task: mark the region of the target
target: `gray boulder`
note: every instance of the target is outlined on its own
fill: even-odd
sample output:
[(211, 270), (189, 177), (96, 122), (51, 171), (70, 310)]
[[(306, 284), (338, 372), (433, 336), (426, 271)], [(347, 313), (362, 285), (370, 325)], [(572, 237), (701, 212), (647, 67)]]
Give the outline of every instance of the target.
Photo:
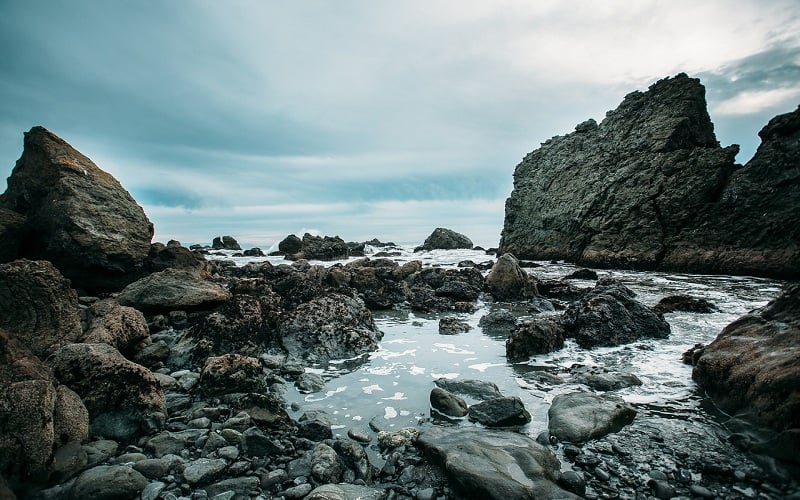
[(120, 293), (117, 299), (121, 305), (133, 307), (145, 313), (167, 312), (175, 310), (210, 309), (224, 303), (230, 299), (231, 295), (225, 288), (211, 281), (199, 278), (189, 271), (173, 269), (167, 269), (160, 272), (154, 273), (127, 286)]
[(499, 257), (486, 277), (486, 287), (492, 296), (497, 300), (512, 300), (529, 298), (538, 295), (536, 284), (526, 271), (520, 267), (519, 262), (515, 256), (509, 253), (506, 253)]
[(507, 358), (513, 361), (524, 360), (533, 355), (544, 354), (563, 348), (565, 333), (564, 327), (556, 320), (549, 318), (537, 318), (525, 321), (513, 327), (505, 345)]
[(450, 229), (442, 228), (436, 228), (426, 239), (422, 245), (414, 250), (416, 251), (423, 250), (446, 249), (473, 249), (473, 242), (467, 237)]
[(439, 387), (434, 387), (431, 392), (429, 399), (432, 408), (445, 416), (458, 418), (466, 416), (469, 410), (467, 403), (461, 398)]
[(450, 392), (467, 396), (479, 400), (486, 400), (503, 396), (496, 384), (491, 382), (469, 379), (454, 379), (440, 378), (434, 381), (437, 386)]
[(149, 251), (153, 228), (142, 209), (114, 177), (99, 168), (89, 159), (51, 132), (42, 127), (34, 127), (25, 134), (23, 153), (8, 179), (8, 189), (0, 198), (0, 206), (26, 216), (26, 243), (19, 250), (23, 257), (50, 261), (77, 287), (93, 290), (118, 290), (136, 278)]
[(343, 484), (326, 484), (319, 486), (311, 491), (305, 498), (305, 500), (383, 500), (386, 496), (386, 490), (351, 484), (341, 483)]
[(100, 500), (126, 500), (138, 498), (148, 483), (147, 479), (140, 473), (128, 466), (122, 465), (100, 465), (87, 470), (76, 479), (68, 493), (69, 500), (95, 499)]
[(796, 176), (800, 154), (800, 109), (774, 118), (759, 133), (763, 141), (756, 154), (744, 167), (734, 164), (738, 146), (719, 147), (706, 106), (705, 89), (699, 80), (680, 74), (654, 83), (646, 92), (630, 92), (616, 110), (608, 112), (601, 124), (583, 124), (570, 134), (550, 139), (524, 158), (514, 171), (514, 188), (507, 202), (499, 252), (511, 252), (523, 259), (562, 259), (588, 266), (656, 269), (733, 274), (759, 274), (784, 278), (800, 277), (800, 176)]
[(582, 443), (592, 439), (597, 439), (610, 433), (617, 432), (633, 421), (637, 412), (620, 397), (607, 395), (599, 395), (583, 392), (558, 395), (554, 398), (548, 413), (548, 427), (550, 434), (561, 440), (576, 443)]
[(478, 498), (502, 500), (528, 498), (572, 499), (579, 498), (556, 485), (559, 475), (560, 463), (548, 449), (527, 436), (517, 433), (482, 429), (433, 427), (419, 436), (415, 445), (424, 451), (427, 457), (442, 468), (456, 490), (466, 498)]
[(531, 416), (520, 399), (515, 396), (513, 397), (500, 397), (487, 400), (469, 407), (469, 420), (480, 423), (488, 427), (502, 427), (521, 426), (531, 422)]

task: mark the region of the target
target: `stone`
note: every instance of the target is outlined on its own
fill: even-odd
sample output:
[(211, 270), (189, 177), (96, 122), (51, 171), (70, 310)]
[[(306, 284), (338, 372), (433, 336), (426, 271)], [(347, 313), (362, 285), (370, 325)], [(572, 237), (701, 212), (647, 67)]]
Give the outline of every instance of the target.
[(535, 318), (520, 323), (513, 327), (505, 344), (507, 358), (511, 361), (527, 360), (532, 355), (544, 354), (561, 349), (564, 345), (565, 329), (559, 322), (551, 318)]
[(327, 261), (345, 259), (350, 256), (350, 248), (346, 242), (337, 236), (332, 237), (328, 236), (315, 236), (306, 232), (301, 239), (294, 235), (290, 235), (279, 244), (279, 250), (287, 256), (285, 257), (296, 261), (301, 259), (310, 260), (318, 260)]
[(473, 405), (469, 407), (469, 420), (477, 422), (488, 427), (498, 427), (521, 426), (531, 422), (531, 415), (525, 408), (519, 397), (513, 397), (501, 397), (495, 398)]
[(596, 439), (613, 432), (617, 432), (632, 422), (637, 412), (620, 397), (582, 392), (562, 394), (555, 397), (548, 412), (548, 428), (551, 435), (555, 436), (560, 440), (575, 443), (582, 443), (592, 439)]
[(677, 311), (699, 313), (706, 314), (715, 312), (719, 309), (715, 305), (706, 299), (679, 294), (680, 295), (672, 295), (662, 298), (652, 309), (663, 314)]
[(579, 498), (556, 485), (559, 475), (560, 463), (550, 451), (527, 436), (512, 432), (470, 428), (453, 428), (434, 426), (420, 435), (417, 445), (432, 462), (442, 467), (455, 490), (465, 497), (504, 500), (515, 498)]
[(141, 493), (141, 500), (156, 500), (161, 494), (164, 489), (167, 485), (165, 483), (158, 481), (154, 481), (148, 483)]
[(243, 477), (228, 478), (203, 487), (211, 499), (228, 492), (233, 492), (233, 498), (238, 498), (249, 497), (250, 492), (257, 490), (259, 486), (260, 482), (258, 478), (254, 476), (247, 476)]
[(163, 460), (156, 458), (148, 458), (135, 462), (132, 467), (149, 479), (157, 479), (163, 477), (169, 473), (169, 465)]
[(578, 369), (574, 365), (571, 369), (572, 374), (571, 381), (577, 383), (583, 384), (597, 391), (611, 391), (633, 386), (638, 386), (642, 385), (642, 381), (634, 374), (629, 372), (615, 372), (596, 367)]
[(117, 299), (121, 305), (133, 307), (148, 314), (178, 310), (194, 310), (211, 309), (229, 300), (231, 296), (230, 292), (223, 287), (211, 281), (197, 277), (189, 271), (169, 269), (160, 272), (154, 273), (128, 285), (120, 293)]
[(439, 378), (433, 382), (439, 387), (455, 394), (459, 394), (481, 400), (487, 400), (503, 396), (497, 385), (492, 382), (468, 379), (455, 379)]
[(171, 241), (167, 246), (157, 242), (151, 244), (150, 250), (145, 265), (146, 270), (150, 273), (159, 272), (169, 268), (187, 271), (200, 278), (206, 277), (208, 273), (209, 264), (202, 253), (195, 252), (180, 245), (180, 243)]
[(72, 500), (94, 499), (101, 500), (125, 500), (138, 498), (144, 489), (148, 482), (144, 476), (127, 465), (100, 465), (84, 471), (75, 481), (69, 490), (68, 498)]
[(440, 335), (456, 335), (460, 333), (467, 333), (471, 328), (468, 322), (455, 317), (444, 317), (439, 320), (438, 331)]
[(494, 335), (502, 335), (506, 336), (510, 334), (511, 330), (518, 322), (517, 316), (506, 310), (500, 310), (496, 311), (493, 311), (481, 317), (479, 321), (479, 327), (485, 332)]
[(544, 142), (540, 148), (527, 155), (514, 171), (514, 188), (506, 203), (504, 226), (498, 252), (511, 252), (521, 258), (540, 260), (562, 259), (585, 266), (669, 270), (698, 273), (753, 274), (789, 279), (800, 277), (800, 209), (800, 178), (797, 174), (800, 127), (800, 109), (775, 117), (759, 132), (762, 142), (753, 158), (744, 167), (735, 165), (738, 146), (720, 147), (707, 111), (705, 89), (699, 80), (681, 74), (655, 82), (646, 92), (632, 92), (596, 127), (581, 127), (576, 132)]
[(50, 261), (77, 287), (89, 290), (118, 290), (136, 278), (148, 253), (154, 229), (143, 210), (113, 176), (102, 170), (89, 159), (44, 127), (34, 127), (25, 134), (23, 152), (8, 180), (8, 188), (0, 198), (0, 206), (26, 216), (26, 240), (19, 253), (23, 257)]
[(381, 500), (386, 498), (386, 491), (382, 489), (377, 489), (366, 486), (342, 483), (344, 484), (325, 484), (313, 489), (305, 498), (305, 500)]
[(104, 299), (93, 303), (89, 309), (89, 324), (81, 340), (86, 343), (106, 343), (114, 347), (122, 353), (131, 356), (137, 347), (146, 345), (151, 343), (149, 329), (143, 314), (134, 308), (120, 305), (115, 299)]
[(386, 431), (379, 431), (377, 435), (377, 440), (380, 450), (392, 450), (399, 447), (408, 447), (414, 445), (420, 433), (418, 429), (407, 427), (394, 432)]
[(70, 283), (50, 262), (42, 261), (19, 260), (5, 264), (0, 264), (0, 327), (14, 335), (22, 342), (37, 356), (44, 359), (60, 346), (77, 341), (82, 334), (77, 294), (71, 287)]
[(166, 411), (164, 393), (158, 380), (149, 370), (126, 359), (115, 349), (107, 344), (69, 344), (62, 347), (48, 360), (57, 379), (79, 394), (89, 413), (92, 433), (115, 439), (128, 440), (155, 419)]
[(347, 434), (349, 438), (360, 443), (365, 444), (370, 443), (372, 439), (372, 436), (368, 429), (363, 427), (353, 427), (348, 430)]
[(331, 439), (333, 435), (332, 427), (334, 423), (333, 417), (325, 412), (321, 411), (308, 411), (302, 415), (298, 421), (298, 436), (306, 438), (315, 441), (322, 441), (326, 439)]
[(295, 386), (300, 393), (314, 393), (322, 391), (325, 386), (325, 381), (321, 375), (315, 373), (305, 372), (299, 376), (295, 382)]
[(148, 439), (145, 445), (145, 448), (152, 451), (156, 458), (162, 458), (168, 455), (179, 454), (186, 448), (191, 446), (202, 436), (208, 434), (208, 431), (203, 429), (190, 429), (182, 431), (174, 432), (167, 431), (163, 431)]
[(212, 244), (212, 248), (216, 250), (222, 249), (229, 250), (238, 251), (242, 249), (236, 239), (228, 235), (220, 237), (214, 237)]
[(282, 344), (291, 356), (304, 359), (309, 362), (322, 362), (334, 359), (349, 359), (376, 350), (383, 335), (376, 325), (372, 315), (361, 299), (337, 293), (331, 293), (312, 300), (289, 312), (279, 328)]
[(256, 426), (247, 429), (243, 432), (242, 439), (242, 450), (245, 455), (249, 457), (268, 456), (274, 455), (282, 451), (281, 447)]
[(429, 250), (442, 249), (446, 250), (453, 249), (472, 249), (473, 245), (472, 241), (464, 235), (447, 228), (436, 228), (426, 239), (423, 244), (414, 251), (425, 250)]
[(586, 488), (586, 481), (582, 475), (577, 472), (569, 469), (561, 474), (558, 480), (558, 484), (567, 490), (581, 497), (585, 496)]
[(725, 327), (715, 340), (705, 347), (697, 359), (691, 376), (707, 393), (722, 410), (729, 414), (750, 413), (757, 423), (775, 431), (800, 429), (800, 352), (797, 348), (800, 343), (800, 285), (792, 284), (786, 287), (781, 295), (762, 308), (742, 317)]
[(296, 254), (300, 252), (302, 248), (302, 240), (297, 236), (293, 234), (290, 234), (279, 243), (278, 248), (281, 253), (288, 255), (292, 255)]
[(538, 295), (538, 291), (535, 283), (525, 270), (520, 267), (519, 262), (515, 256), (510, 253), (505, 253), (499, 257), (487, 275), (485, 281), (487, 289), (495, 300), (513, 300), (529, 298)]
[(236, 354), (227, 354), (220, 356), (207, 358), (202, 370), (200, 380), (200, 385), (204, 393), (208, 395), (217, 395), (231, 393), (261, 392), (267, 389), (260, 362), (257, 358), (243, 356)]
[(313, 450), (311, 460), (311, 473), (313, 478), (321, 484), (337, 483), (341, 481), (344, 470), (344, 465), (335, 450), (331, 447), (323, 443), (319, 443)]
[(431, 406), (433, 409), (446, 416), (459, 418), (466, 416), (469, 410), (467, 403), (461, 398), (439, 387), (435, 387), (431, 392), (429, 397)]
[(571, 273), (562, 279), (572, 279), (593, 280), (597, 280), (598, 278), (597, 272), (593, 270), (585, 268), (581, 268)]
[(618, 281), (611, 278), (601, 278), (590, 292), (576, 302), (569, 305), (560, 320), (566, 331), (566, 336), (574, 338), (578, 345), (584, 348), (603, 346), (613, 346), (633, 342), (641, 338), (668, 338), (670, 331), (670, 327), (661, 314), (653, 311), (636, 300), (634, 292)]
[(183, 471), (183, 476), (186, 481), (192, 485), (209, 483), (215, 479), (227, 466), (226, 460), (218, 459), (201, 458), (194, 461), (187, 463)]
[(20, 249), (27, 221), (27, 217), (12, 210), (0, 207), (0, 262), (9, 262), (16, 259), (20, 256)]

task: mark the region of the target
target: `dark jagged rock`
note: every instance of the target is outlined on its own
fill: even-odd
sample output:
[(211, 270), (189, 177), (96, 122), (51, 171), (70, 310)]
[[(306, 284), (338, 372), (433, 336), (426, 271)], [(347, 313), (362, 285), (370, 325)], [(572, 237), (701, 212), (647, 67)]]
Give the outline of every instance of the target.
[(8, 189), (0, 198), (0, 206), (27, 217), (24, 236), (19, 246), (19, 257), (49, 260), (76, 286), (90, 290), (117, 290), (137, 278), (149, 250), (154, 228), (142, 209), (114, 177), (99, 168), (89, 159), (54, 134), (42, 127), (35, 127), (25, 134), (23, 153), (8, 179)]
[(565, 331), (563, 326), (558, 322), (549, 318), (538, 318), (523, 322), (513, 327), (505, 345), (507, 358), (513, 361), (526, 359), (533, 355), (544, 354), (563, 348)]
[(25, 229), (27, 218), (19, 213), (0, 207), (0, 262), (7, 262), (15, 259), (19, 254), (20, 246)]
[(0, 328), (4, 328), (19, 338), (34, 353), (43, 359), (60, 346), (78, 341), (82, 334), (77, 295), (70, 284), (50, 262), (40, 261), (20, 260), (5, 264), (0, 264)]
[(266, 386), (259, 359), (235, 354), (226, 354), (218, 357), (209, 357), (206, 361), (201, 374), (200, 385), (204, 393), (212, 396), (231, 393), (265, 392)]
[(171, 241), (166, 245), (156, 242), (151, 245), (147, 260), (145, 264), (146, 269), (150, 272), (158, 272), (170, 268), (192, 272), (200, 276), (205, 275), (208, 268), (208, 263), (202, 253), (193, 251), (182, 246), (179, 242)]
[(800, 109), (773, 119), (760, 133), (762, 143), (753, 159), (742, 168), (733, 162), (739, 146), (719, 147), (706, 107), (705, 90), (698, 80), (682, 74), (655, 82), (646, 92), (633, 92), (598, 125), (581, 125), (574, 133), (551, 139), (530, 154), (516, 167), (513, 191), (506, 203), (506, 214), (499, 251), (537, 260), (562, 259), (592, 266), (769, 275), (783, 278), (800, 276), (800, 122)]
[(528, 273), (521, 268), (518, 261), (514, 255), (507, 253), (497, 259), (486, 278), (486, 287), (492, 296), (497, 300), (502, 300), (523, 299), (538, 295), (536, 284)]
[(800, 426), (800, 352), (797, 347), (800, 343), (800, 285), (794, 284), (788, 287), (782, 295), (761, 309), (738, 319), (723, 329), (716, 339), (697, 355), (692, 377), (707, 391), (721, 409), (728, 413), (747, 412), (760, 424), (779, 432), (799, 432)]
[(231, 236), (228, 235), (220, 237), (219, 236), (214, 238), (212, 244), (212, 248), (215, 250), (221, 250), (221, 249), (237, 251), (242, 250), (238, 242)]
[(279, 251), (286, 255), (293, 255), (299, 253), (302, 249), (303, 242), (297, 235), (291, 234), (279, 243), (278, 247)]
[(563, 279), (574, 279), (593, 280), (597, 280), (598, 278), (597, 272), (593, 270), (585, 268), (581, 268), (564, 277)]
[(635, 341), (641, 338), (667, 338), (670, 332), (670, 327), (661, 314), (653, 311), (636, 300), (634, 292), (616, 280), (609, 278), (605, 278), (598, 281), (594, 289), (577, 302), (570, 305), (564, 313), (561, 319), (568, 336), (574, 338), (580, 347), (589, 348), (600, 346), (614, 346)]
[(441, 249), (472, 249), (473, 245), (472, 241), (464, 235), (449, 229), (443, 228), (436, 228), (420, 247), (415, 248), (415, 251)]
[(486, 400), (501, 397), (503, 396), (496, 384), (491, 382), (468, 379), (454, 379), (440, 378), (434, 381), (437, 386), (450, 392), (460, 394), (480, 400)]
[(560, 463), (550, 451), (527, 436), (513, 432), (468, 428), (452, 428), (435, 426), (425, 431), (418, 439), (416, 446), (422, 449), (432, 462), (442, 467), (450, 480), (464, 498), (477, 498), (502, 500), (528, 498), (552, 498), (567, 499), (578, 498), (557, 486)]
[(517, 316), (506, 310), (497, 310), (489, 313), (481, 317), (479, 321), (479, 327), (485, 332), (492, 334), (510, 334), (513, 327), (517, 325), (518, 321)]
[(306, 232), (300, 242), (300, 248), (297, 250), (297, 237), (293, 235), (289, 236), (279, 244), (279, 250), (285, 254), (287, 259), (294, 260), (306, 259), (307, 260), (319, 260), (326, 261), (344, 259), (350, 256), (350, 248), (346, 242), (337, 236), (332, 237), (328, 236), (314, 236)]
[(662, 298), (652, 309), (661, 313), (666, 313), (678, 311), (687, 312), (702, 313), (706, 314), (714, 312), (718, 310), (716, 306), (706, 299), (684, 295), (673, 295)]
[(490, 399), (476, 404), (469, 407), (469, 420), (479, 423), (488, 427), (500, 427), (521, 426), (531, 422), (531, 416), (520, 399), (521, 398), (515, 397), (499, 397)]

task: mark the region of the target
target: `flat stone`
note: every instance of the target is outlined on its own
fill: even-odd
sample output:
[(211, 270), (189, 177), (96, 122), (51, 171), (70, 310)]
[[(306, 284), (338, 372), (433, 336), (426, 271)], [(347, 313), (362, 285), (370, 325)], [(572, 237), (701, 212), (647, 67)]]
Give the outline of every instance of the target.
[(223, 459), (212, 459), (202, 458), (190, 463), (184, 468), (183, 475), (187, 482), (193, 485), (198, 484), (206, 483), (211, 481), (226, 468), (227, 464)]

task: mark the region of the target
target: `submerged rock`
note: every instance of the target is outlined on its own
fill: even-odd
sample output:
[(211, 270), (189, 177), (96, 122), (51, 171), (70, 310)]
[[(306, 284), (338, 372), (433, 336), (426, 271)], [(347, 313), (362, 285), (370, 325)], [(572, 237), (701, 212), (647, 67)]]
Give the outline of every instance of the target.
[(699, 80), (680, 74), (654, 83), (646, 92), (633, 92), (597, 126), (580, 126), (574, 133), (553, 138), (525, 157), (514, 171), (514, 188), (506, 203), (505, 218), (499, 252), (511, 252), (523, 259), (562, 259), (588, 266), (675, 270), (706, 273), (757, 274), (785, 278), (800, 277), (800, 178), (797, 174), (800, 145), (800, 109), (774, 118), (759, 133), (763, 141), (755, 156), (743, 167), (734, 164), (738, 146), (720, 147), (708, 114), (704, 89)]
[(425, 431), (417, 440), (417, 447), (423, 450), (431, 461), (442, 467), (455, 488), (465, 497), (504, 500), (520, 498), (549, 498), (569, 499), (577, 497), (556, 485), (559, 475), (560, 464), (554, 455), (546, 448), (527, 436), (518, 433), (472, 428), (450, 428), (437, 426)]
[(716, 306), (706, 299), (684, 295), (671, 295), (661, 299), (652, 309), (657, 312), (662, 313), (667, 313), (679, 311), (685, 312), (702, 313), (706, 314), (714, 312), (718, 310)]
[(136, 279), (149, 252), (153, 229), (143, 210), (113, 176), (102, 170), (89, 159), (51, 132), (42, 127), (34, 127), (25, 134), (23, 153), (8, 179), (8, 189), (0, 198), (0, 206), (18, 213), (26, 217), (24, 242), (19, 246), (19, 257), (49, 260), (77, 287), (93, 290), (117, 290)]
[(549, 318), (537, 318), (532, 320), (525, 321), (512, 328), (510, 335), (505, 344), (507, 358), (512, 361), (526, 359), (533, 355), (544, 354), (563, 348), (565, 333), (564, 327), (556, 320)]

